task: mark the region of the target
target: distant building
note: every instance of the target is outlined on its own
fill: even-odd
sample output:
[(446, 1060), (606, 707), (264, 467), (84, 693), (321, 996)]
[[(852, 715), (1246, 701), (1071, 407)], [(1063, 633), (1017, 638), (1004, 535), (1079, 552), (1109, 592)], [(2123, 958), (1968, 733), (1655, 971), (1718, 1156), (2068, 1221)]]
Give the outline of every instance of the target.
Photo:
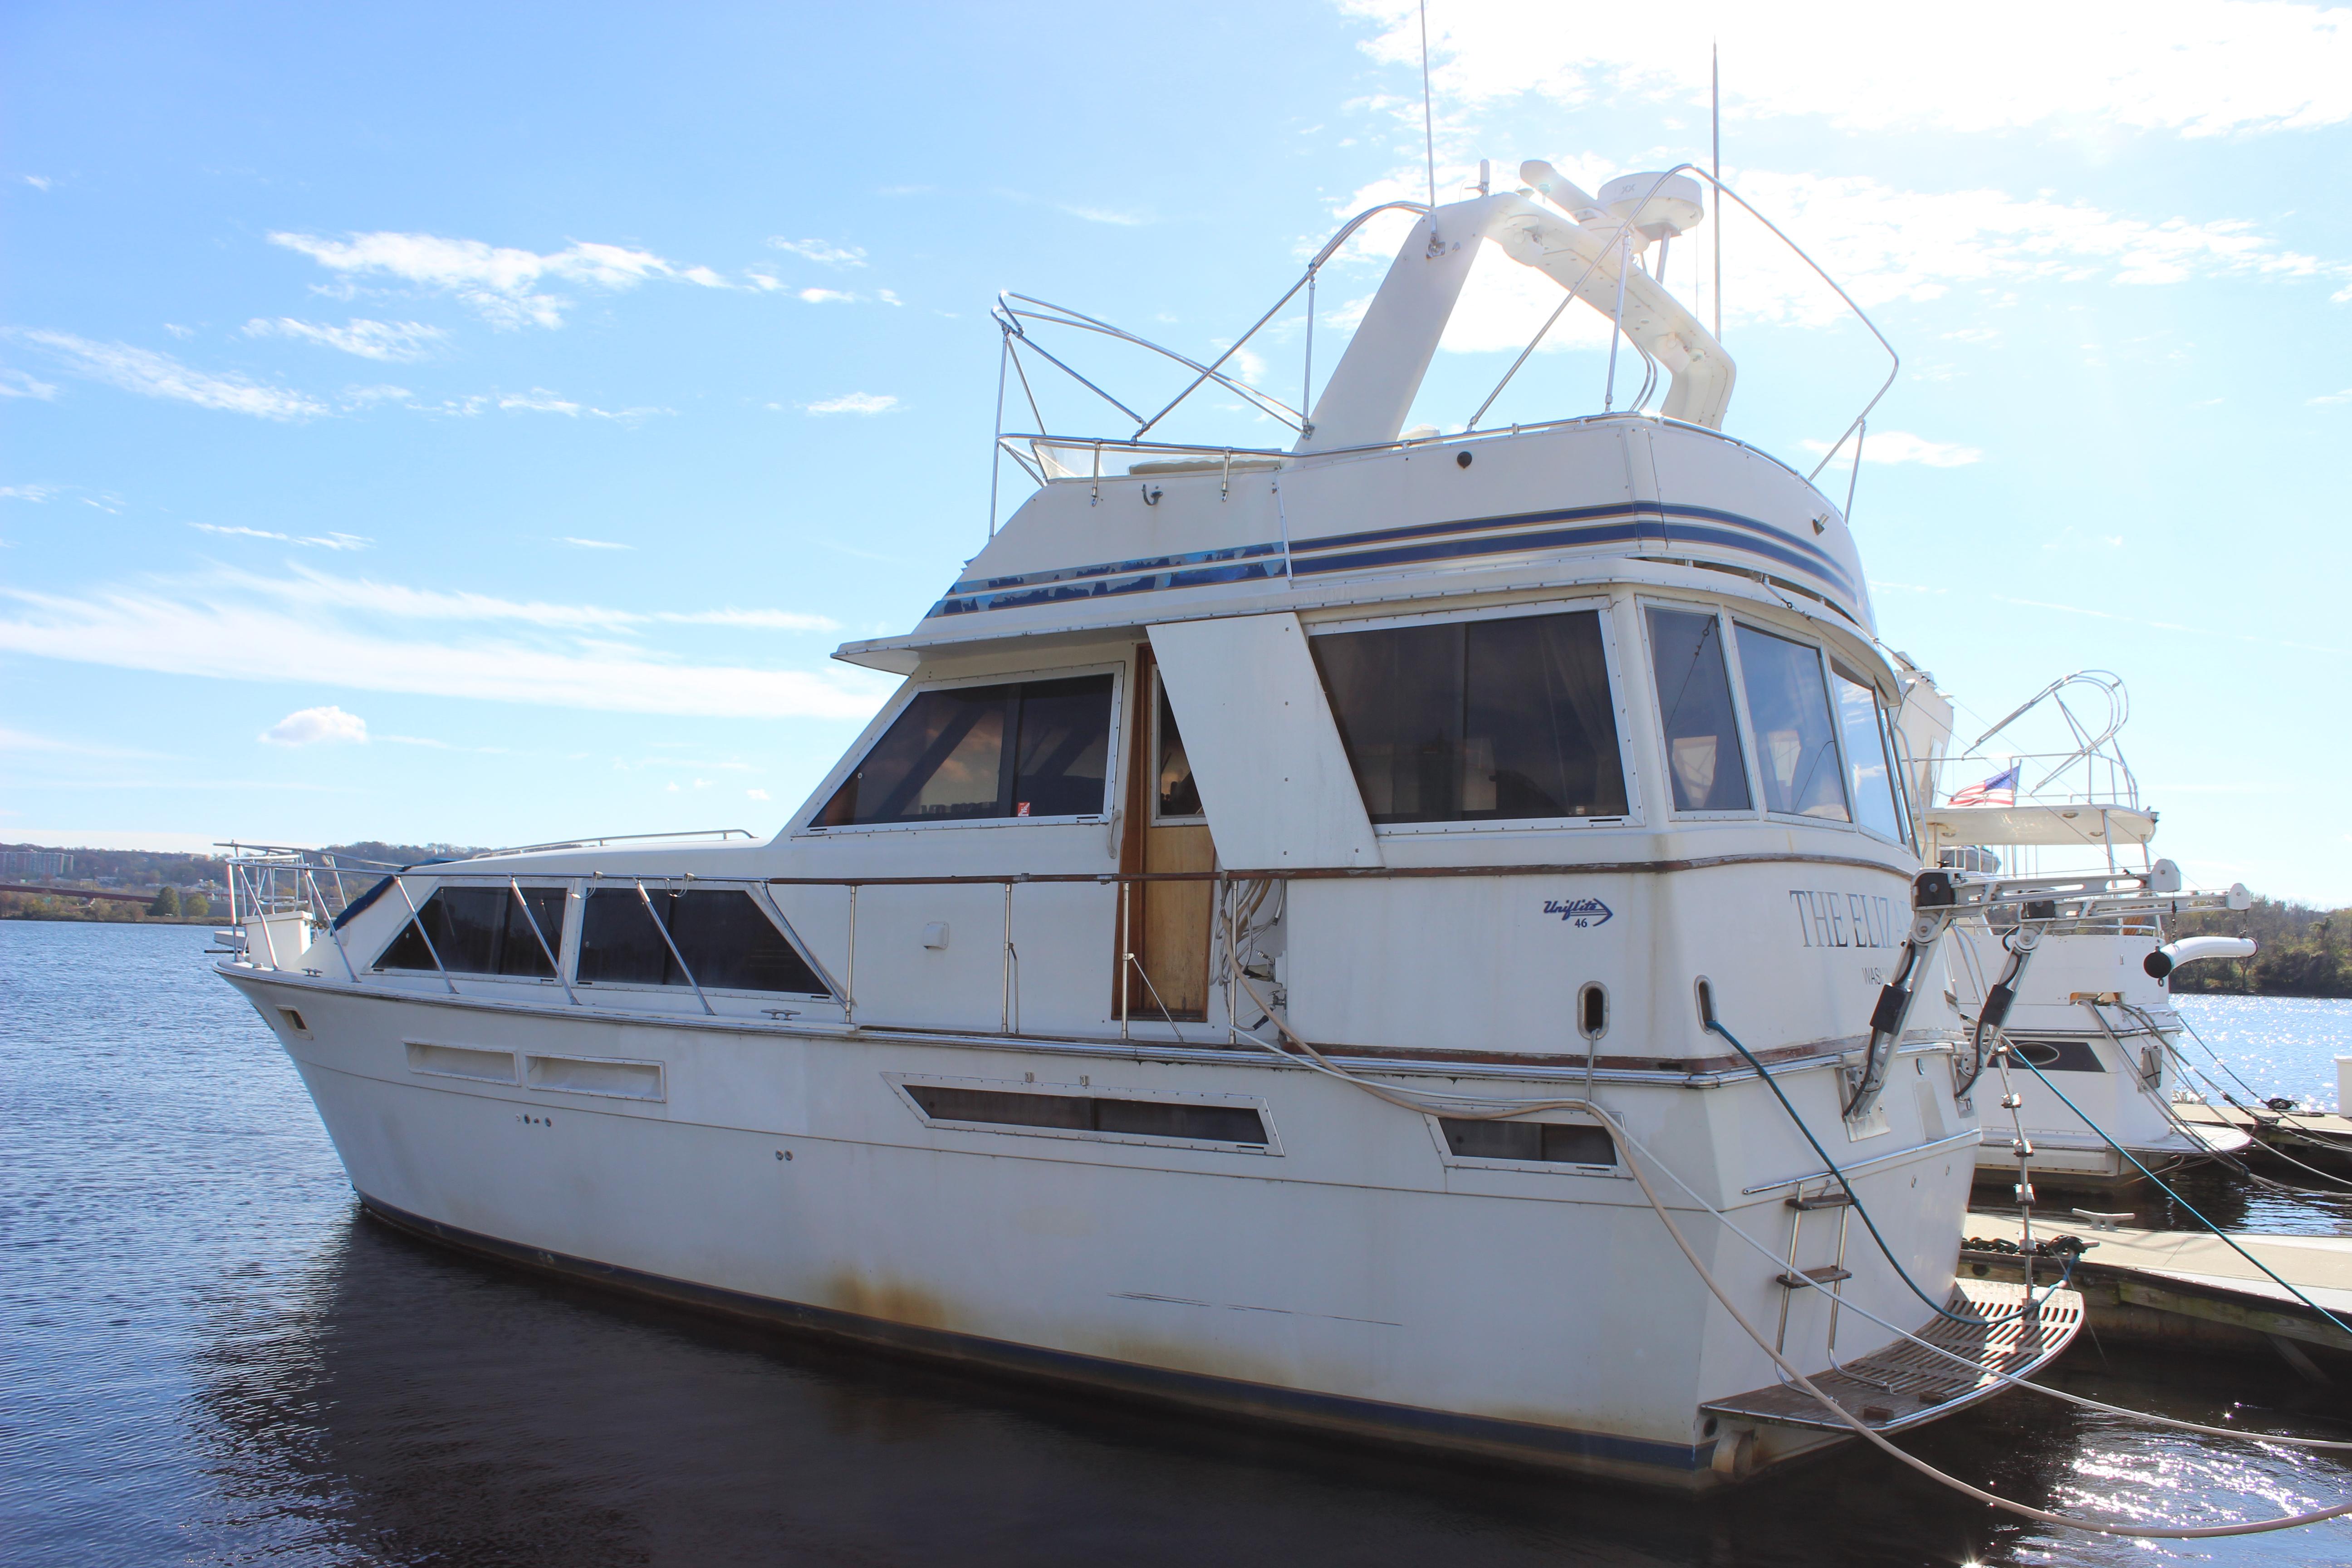
[(72, 858), (65, 853), (46, 851), (10, 850), (0, 852), (0, 876), (32, 878), (63, 878), (68, 874)]

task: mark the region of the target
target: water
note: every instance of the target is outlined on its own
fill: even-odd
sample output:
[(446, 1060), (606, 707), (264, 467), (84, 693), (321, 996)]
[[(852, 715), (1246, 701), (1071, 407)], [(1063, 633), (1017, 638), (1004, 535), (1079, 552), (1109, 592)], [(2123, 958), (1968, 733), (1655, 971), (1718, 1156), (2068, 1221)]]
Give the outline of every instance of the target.
[[(484, 1264), (393, 1234), (360, 1215), (297, 1079), (247, 1005), (203, 969), (201, 930), (7, 923), (0, 931), (0, 1562), (28, 1564), (1137, 1563), (1718, 1565), (2352, 1562), (2352, 1526), (2152, 1548), (2007, 1521), (1866, 1452), (1839, 1452), (1720, 1499), (1698, 1500), (1327, 1444), (962, 1375), (642, 1306)], [(2352, 1459), (2164, 1435), (2013, 1394), (1905, 1440), (1922, 1458), (2011, 1498), (2137, 1517), (2242, 1518), (2352, 1499)], [(2269, 1363), (2178, 1365), (2084, 1341), (2058, 1381), (2119, 1404), (2268, 1430), (2352, 1437), (2352, 1406), (2314, 1397)], [(2338, 1049), (2352, 1005), (2230, 1002), (2231, 1022), (2284, 1079)]]

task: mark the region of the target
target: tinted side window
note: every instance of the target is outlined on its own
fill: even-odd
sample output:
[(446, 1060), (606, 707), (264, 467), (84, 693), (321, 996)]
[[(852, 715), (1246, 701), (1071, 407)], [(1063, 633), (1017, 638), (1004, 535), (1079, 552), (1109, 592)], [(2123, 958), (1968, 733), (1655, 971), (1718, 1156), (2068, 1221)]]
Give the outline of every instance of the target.
[(1748, 809), (1750, 803), (1717, 616), (1651, 607), (1645, 611), (1651, 639), (1654, 676), (1675, 809), (1678, 811), (1733, 811)]
[[(748, 893), (739, 890), (693, 889), (673, 895), (666, 911), (673, 938), (697, 982), (710, 988), (823, 994), (827, 989)], [(662, 900), (655, 900), (656, 909), (663, 910)]]
[(1200, 816), (1203, 810), (1198, 788), (1164, 684), (1154, 680), (1157, 690), (1157, 753), (1155, 785), (1157, 816), (1162, 818)]
[[(434, 971), (436, 955), (449, 973), (553, 978), (540, 941), (509, 888), (438, 888), (377, 960), (374, 968)], [(561, 957), (566, 892), (562, 889), (526, 888), (521, 890), (549, 949)]]
[(1886, 723), (1873, 689), (1840, 670), (1833, 670), (1840, 728), (1844, 749), (1850, 795), (1857, 820), (1869, 830), (1899, 842), (1906, 840), (1894, 791)]
[(1743, 678), (1768, 811), (1843, 821), (1850, 820), (1821, 654), (1812, 647), (1741, 625), (1738, 629)]
[[(747, 892), (736, 889), (646, 890), (645, 898), (633, 887), (592, 891), (583, 916), (579, 976), (582, 983), (667, 985), (699, 984), (703, 988), (825, 994), (824, 984)], [(688, 969), (680, 971), (677, 957), (683, 957)]]
[(1100, 814), (1104, 808), (1112, 677), (1104, 675), (1058, 680), (927, 690), (918, 694), (814, 819), (816, 826), (834, 826), (943, 820)]
[(1628, 807), (1615, 718), (1597, 612), (1587, 612), (1331, 634), (1316, 637), (1311, 647), (1369, 815), (1376, 824), (1624, 816)]

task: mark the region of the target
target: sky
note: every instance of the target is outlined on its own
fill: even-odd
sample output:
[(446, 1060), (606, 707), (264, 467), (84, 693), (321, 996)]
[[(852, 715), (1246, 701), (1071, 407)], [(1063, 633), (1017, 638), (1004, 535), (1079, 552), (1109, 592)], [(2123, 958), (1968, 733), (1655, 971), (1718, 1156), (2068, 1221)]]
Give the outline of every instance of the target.
[[(1391, 0), (1165, 5), (88, 5), (21, 1), (0, 11), (0, 840), (191, 849), (219, 840), (529, 843), (586, 834), (782, 825), (894, 684), (827, 657), (840, 642), (908, 629), (986, 538), (1001, 289), (1040, 296), (1202, 355), (1230, 346), (1350, 213), (1427, 192), (1418, 11)], [(1708, 43), (1721, 48), (1724, 179), (1837, 281), (1901, 355), (1854, 474), (1841, 454), (1818, 482), (1851, 511), (1885, 642), (1932, 671), (1958, 704), (1963, 739), (2071, 670), (2113, 669), (2131, 691), (2122, 745), (2189, 878), (2336, 906), (2352, 902), (2345, 695), (2347, 440), (2352, 429), (2352, 8), (2221, 0), (2052, 6), (1679, 5), (1671, 12), (1433, 0), (1428, 12), (1436, 184), (1446, 201), (1540, 157), (1583, 184), (1708, 157)], [(1741, 374), (1726, 429), (1809, 470), (1888, 373), (1887, 355), (1804, 262), (1738, 208), (1676, 245), (1664, 280), (1723, 329)], [(1459, 430), (1559, 298), (1493, 253), (1482, 258), (1412, 417)], [(1598, 410), (1607, 327), (1578, 306), (1496, 402), (1486, 426)], [(1318, 381), (1337, 358), (1402, 229), (1372, 223), (1319, 279), (1311, 332)], [(1297, 402), (1309, 332), (1302, 297), (1235, 357), (1269, 393)], [(1174, 438), (1284, 445), (1280, 428), (1231, 399), (1198, 398), (1167, 429)], [(1147, 396), (1165, 374), (1094, 345), (1071, 362)], [(1099, 406), (1039, 388), (1058, 429), (1122, 435)], [(998, 511), (1024, 489), (1007, 464)]]

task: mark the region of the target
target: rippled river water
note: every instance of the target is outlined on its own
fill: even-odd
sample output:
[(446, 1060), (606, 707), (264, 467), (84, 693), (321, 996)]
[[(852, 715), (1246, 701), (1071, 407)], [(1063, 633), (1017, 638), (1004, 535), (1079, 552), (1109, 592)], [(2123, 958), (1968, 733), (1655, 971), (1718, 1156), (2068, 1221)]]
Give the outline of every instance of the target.
[[(5, 923), (0, 941), (0, 1561), (18, 1564), (1219, 1563), (1738, 1565), (2352, 1562), (2352, 1526), (2213, 1542), (2142, 1546), (2005, 1521), (1867, 1452), (1843, 1452), (1704, 1500), (1326, 1444), (954, 1373), (589, 1293), (416, 1243), (362, 1216), (296, 1077), (247, 1005), (205, 971), (199, 929)], [(1929, 1461), (2014, 1499), (2140, 1517), (2246, 1518), (2352, 1497), (2352, 1458), (2162, 1434), (2014, 1394), (1905, 1440)], [(2314, 1395), (2270, 1363), (2179, 1363), (2084, 1338), (2054, 1381), (2117, 1403), (2250, 1429), (2352, 1437), (2352, 1396)], [(2208, 1037), (2255, 1080), (2329, 1101), (2326, 1058), (2352, 1040), (2352, 1004), (2195, 1003)], [(2333, 1208), (2304, 1214), (2301, 1228), (2336, 1228)]]

